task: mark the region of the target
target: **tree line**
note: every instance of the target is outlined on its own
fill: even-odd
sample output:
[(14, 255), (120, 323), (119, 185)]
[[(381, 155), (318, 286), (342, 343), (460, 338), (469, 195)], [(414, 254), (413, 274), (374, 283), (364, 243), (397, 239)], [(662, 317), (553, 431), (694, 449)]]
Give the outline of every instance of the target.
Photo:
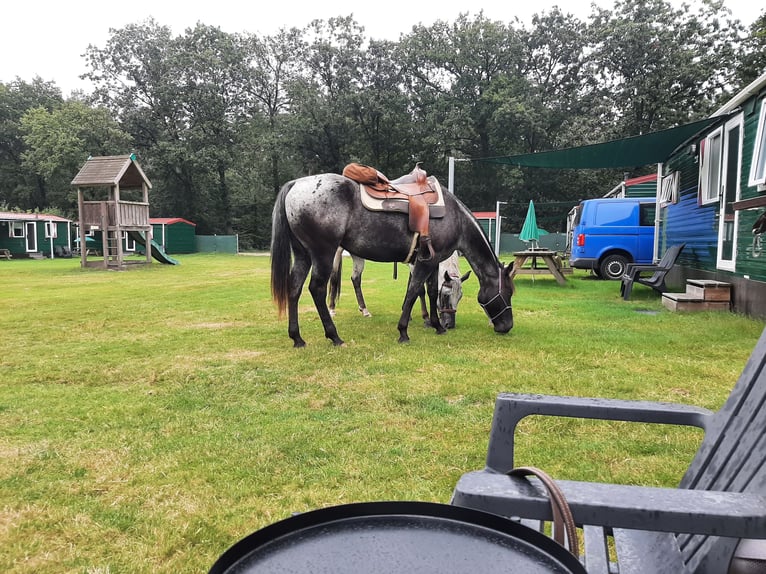
[(709, 116), (719, 105), (766, 70), (766, 13), (748, 28), (732, 17), (722, 0), (699, 0), (682, 10), (663, 0), (618, 0), (611, 9), (595, 8), (586, 20), (553, 8), (535, 15), (529, 23), (495, 21), (479, 14), (462, 14), (454, 21), (415, 26), (397, 41), (371, 40), (352, 16), (315, 20), (304, 28), (283, 28), (273, 35), (229, 33), (201, 22), (179, 35), (152, 19), (112, 30), (105, 46), (89, 46), (84, 56), (92, 93), (77, 92), (64, 99), (56, 83), (40, 79), (0, 83), (0, 210), (49, 211), (77, 219), (76, 192), (69, 184), (88, 156), (134, 153), (153, 185), (150, 200), (153, 217), (183, 217), (196, 223), (200, 234), (239, 234), (243, 248), (268, 248), (273, 200), (280, 187), (290, 179), (313, 173), (337, 172), (352, 161), (373, 165), (393, 179), (413, 169), (415, 162), (447, 184), (449, 157), (455, 158), (454, 192), (474, 211), (495, 210), (496, 201), (504, 201), (505, 231), (520, 229), (529, 199), (535, 200), (540, 225), (551, 231), (562, 231), (569, 208), (578, 200), (602, 195), (625, 177), (644, 174), (642, 165), (629, 172), (516, 168), (479, 162), (475, 159), (565, 148), (647, 133)]

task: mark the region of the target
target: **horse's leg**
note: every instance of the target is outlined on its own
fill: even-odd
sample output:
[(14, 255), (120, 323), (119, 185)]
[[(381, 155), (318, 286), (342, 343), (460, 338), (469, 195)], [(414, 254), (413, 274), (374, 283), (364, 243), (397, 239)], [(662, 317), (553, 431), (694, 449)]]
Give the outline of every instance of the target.
[[(425, 289), (421, 286), (418, 290), (418, 299), (420, 300), (421, 312), (421, 316), (424, 322), (424, 327), (430, 327), (429, 316), (425, 298)], [(408, 277), (408, 289), (412, 281), (412, 276), (411, 271)]]
[(437, 301), (438, 299), (438, 273), (433, 272), (426, 282), (427, 293), (429, 298), (430, 308), (430, 325), (435, 328), (437, 334), (442, 334), (447, 333), (439, 318)]
[(430, 327), (429, 311), (426, 302), (426, 293), (425, 288), (420, 288), (418, 296), (420, 301), (421, 311), (421, 316), (424, 322), (424, 326)]
[(327, 286), (330, 275), (332, 271), (332, 259), (328, 260), (320, 258), (316, 256), (312, 258), (312, 270), (309, 285), (309, 290), (311, 294), (323, 325), (326, 338), (330, 339), (334, 345), (339, 346), (345, 344), (338, 336), (336, 327), (331, 317), (327, 303)]
[(311, 262), (308, 252), (299, 244), (293, 245), (293, 265), (290, 272), (290, 290), (288, 304), (288, 335), (293, 340), (295, 348), (305, 347), (306, 345), (300, 334), (298, 319), (298, 304), (306, 278), (311, 267)]
[(362, 257), (352, 256), (353, 266), (353, 272), (352, 270), (351, 280), (354, 287), (359, 310), (365, 317), (371, 317), (371, 313), (368, 311), (361, 288), (361, 279), (365, 264), (365, 260)]
[(398, 323), (398, 329), (400, 334), (399, 341), (401, 343), (410, 341), (407, 331), (413, 307), (423, 287), (424, 281), (432, 272), (436, 268), (428, 261), (419, 261), (414, 267), (411, 272), (404, 301), (402, 307), (402, 314)]
[(336, 313), (335, 312), (336, 303), (340, 296), (342, 268), (342, 259), (343, 249), (342, 247), (338, 247), (334, 258), (332, 271), (329, 284), (329, 299), (330, 297), (329, 307), (330, 315), (334, 317)]

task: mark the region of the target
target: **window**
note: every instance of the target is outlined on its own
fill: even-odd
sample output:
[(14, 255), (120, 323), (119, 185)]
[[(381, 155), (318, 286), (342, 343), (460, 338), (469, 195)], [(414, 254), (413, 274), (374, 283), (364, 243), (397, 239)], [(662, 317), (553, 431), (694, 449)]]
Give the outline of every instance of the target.
[(758, 186), (758, 191), (766, 191), (766, 97), (761, 100), (761, 108), (753, 151), (753, 156), (748, 184), (750, 186)]
[(720, 192), (721, 180), (723, 133), (722, 127), (712, 133), (701, 142), (700, 159), (700, 173), (699, 204), (704, 205), (718, 201)]
[(654, 203), (640, 203), (639, 221), (639, 225), (644, 226), (654, 226), (655, 224), (656, 208)]
[(661, 187), (660, 206), (664, 207), (670, 204), (677, 204), (679, 200), (680, 172), (675, 171), (670, 174), (662, 178)]
[(48, 239), (57, 237), (57, 226), (55, 222), (49, 221), (45, 221), (45, 238)]
[(14, 221), (11, 226), (10, 231), (10, 236), (16, 238), (21, 238), (25, 237), (25, 231), (24, 222), (20, 221)]

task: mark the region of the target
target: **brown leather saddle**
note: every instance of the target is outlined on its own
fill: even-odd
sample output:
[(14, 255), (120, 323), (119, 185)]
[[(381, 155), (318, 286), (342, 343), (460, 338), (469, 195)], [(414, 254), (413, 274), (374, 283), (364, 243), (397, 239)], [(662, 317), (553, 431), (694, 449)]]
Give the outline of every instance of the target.
[[(430, 260), (434, 255), (429, 236), (429, 217), (440, 217), (444, 215), (443, 201), (439, 184), (435, 177), (427, 175), (418, 162), (410, 173), (390, 181), (384, 174), (372, 167), (352, 162), (344, 168), (343, 175), (361, 184), (361, 192), (374, 200), (378, 200), (379, 209), (385, 211), (397, 211), (409, 214), (409, 229), (419, 237), (418, 258), (422, 260)], [(369, 202), (362, 201), (369, 208)]]

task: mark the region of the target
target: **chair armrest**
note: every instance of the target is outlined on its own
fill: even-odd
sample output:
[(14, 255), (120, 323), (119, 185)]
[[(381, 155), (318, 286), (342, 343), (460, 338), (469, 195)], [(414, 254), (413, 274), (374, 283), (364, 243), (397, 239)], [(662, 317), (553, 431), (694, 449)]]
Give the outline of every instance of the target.
[[(570, 481), (557, 481), (569, 504), (577, 524), (639, 530), (709, 535), (738, 538), (766, 538), (766, 497), (750, 493), (742, 493), (651, 487)], [(551, 521), (551, 505), (545, 487), (536, 479), (515, 477), (484, 471), (475, 471), (462, 475), (457, 484), (450, 503), (506, 516)]]
[(656, 265), (650, 264), (628, 264), (622, 278), (628, 277), (627, 278), (634, 280), (638, 277), (644, 272), (652, 272), (661, 271), (665, 269)]
[(589, 398), (527, 394), (501, 393), (496, 400), (486, 462), (488, 468), (495, 472), (504, 473), (514, 468), (514, 435), (517, 424), (524, 418), (531, 415), (540, 415), (590, 419), (692, 426), (704, 429), (713, 413), (707, 409), (689, 405), (675, 403), (598, 398)]

